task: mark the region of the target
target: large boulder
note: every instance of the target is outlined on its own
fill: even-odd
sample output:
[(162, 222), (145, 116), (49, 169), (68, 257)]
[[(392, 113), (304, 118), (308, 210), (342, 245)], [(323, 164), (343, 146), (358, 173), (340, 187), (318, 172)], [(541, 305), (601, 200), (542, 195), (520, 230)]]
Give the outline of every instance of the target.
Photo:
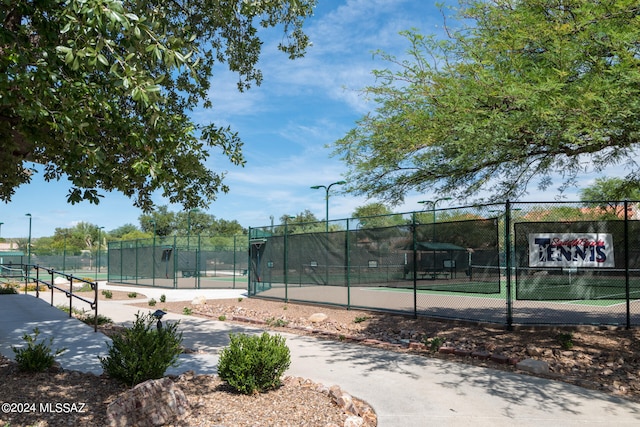
[(166, 378), (155, 380), (149, 380), (139, 384), (122, 394), (107, 407), (107, 419), (111, 427), (124, 427), (128, 426), (147, 427), (163, 426), (174, 423), (188, 416), (190, 409), (189, 404), (183, 391), (177, 387), (171, 379)]

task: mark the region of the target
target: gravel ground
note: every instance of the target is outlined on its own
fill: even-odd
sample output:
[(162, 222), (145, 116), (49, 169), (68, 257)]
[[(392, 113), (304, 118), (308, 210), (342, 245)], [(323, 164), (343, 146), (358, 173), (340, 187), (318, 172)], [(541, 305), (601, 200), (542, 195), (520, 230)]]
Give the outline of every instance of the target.
[[(513, 364), (496, 362), (490, 358), (471, 357), (472, 352), (500, 355), (502, 361), (515, 361), (530, 358), (546, 361), (549, 365), (551, 378), (599, 390), (640, 403), (640, 331), (601, 328), (567, 329), (536, 329), (508, 331), (501, 327), (483, 326), (464, 323), (427, 320), (381, 313), (297, 304), (251, 298), (235, 300), (209, 300), (204, 304), (195, 304), (191, 301), (159, 303), (154, 307), (177, 313), (190, 312), (194, 315), (221, 321), (246, 323), (269, 330), (312, 335), (322, 339), (347, 340), (386, 348), (390, 351), (411, 352), (428, 357), (446, 358), (454, 361), (512, 371), (518, 371)], [(287, 378), (283, 387), (261, 395), (246, 396), (235, 393), (216, 377), (189, 373), (173, 379), (185, 393), (192, 406), (191, 416), (184, 421), (184, 425), (196, 426), (215, 425), (231, 427), (254, 426), (342, 426), (348, 416), (329, 395), (327, 385), (315, 384), (307, 379)], [(75, 402), (86, 403), (83, 413), (54, 413), (0, 414), (0, 425), (28, 426), (106, 425), (106, 406), (124, 391), (125, 387), (106, 377), (74, 372), (52, 372), (33, 375), (18, 372), (12, 362), (0, 359), (0, 382), (3, 386), (1, 402)], [(322, 313), (328, 317), (323, 321), (310, 321), (311, 315)], [(143, 294), (138, 293), (139, 307), (149, 307)], [(127, 294), (113, 292), (113, 299), (128, 298)], [(367, 406), (355, 397), (362, 410)], [(464, 350), (455, 352), (442, 352), (446, 349)], [(373, 416), (368, 426), (376, 425)]]

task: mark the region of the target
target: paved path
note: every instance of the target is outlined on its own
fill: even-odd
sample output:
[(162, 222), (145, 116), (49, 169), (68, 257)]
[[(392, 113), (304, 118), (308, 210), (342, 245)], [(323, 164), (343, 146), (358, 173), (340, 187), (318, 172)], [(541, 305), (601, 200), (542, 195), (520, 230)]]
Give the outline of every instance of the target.
[[(369, 402), (378, 414), (380, 427), (464, 426), (530, 426), (553, 425), (571, 426), (608, 425), (623, 426), (640, 425), (640, 405), (599, 392), (545, 379), (406, 354), (400, 354), (350, 343), (343, 343), (303, 336), (283, 334), (291, 351), (292, 363), (286, 375), (301, 376), (329, 386), (336, 384), (351, 394)], [(64, 368), (101, 373), (98, 356), (106, 354), (108, 338), (45, 302), (51, 296), (44, 294), (41, 301), (29, 295), (0, 295), (0, 353), (13, 358), (12, 346), (22, 344), (21, 336), (38, 326), (43, 337), (54, 336), (53, 348), (64, 347), (70, 349), (58, 359)], [(202, 354), (181, 355), (181, 365), (167, 373), (178, 373), (188, 370), (204, 373), (216, 373), (218, 352), (227, 345), (229, 332), (259, 332), (259, 330), (223, 322), (170, 314), (167, 321), (180, 319), (185, 346), (202, 350)], [(163, 292), (169, 301), (191, 300), (195, 294), (204, 294), (209, 298), (238, 297), (242, 291), (145, 289), (137, 291), (158, 299)], [(131, 300), (123, 301), (100, 301), (99, 312), (119, 323), (130, 324), (139, 308), (130, 306)], [(62, 295), (53, 305), (68, 301)]]

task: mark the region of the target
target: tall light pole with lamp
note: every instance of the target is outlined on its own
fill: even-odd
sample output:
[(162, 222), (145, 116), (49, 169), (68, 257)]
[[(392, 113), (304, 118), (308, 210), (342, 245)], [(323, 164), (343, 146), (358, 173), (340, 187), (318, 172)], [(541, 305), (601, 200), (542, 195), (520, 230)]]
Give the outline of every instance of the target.
[(432, 219), (432, 244), (434, 245), (433, 256), (433, 266), (432, 264), (433, 279), (437, 278), (436, 277), (436, 253), (435, 244), (436, 234), (435, 230), (436, 218), (436, 206), (438, 202), (451, 200), (451, 197), (442, 197), (444, 198), (439, 198), (432, 201), (419, 201), (418, 203), (422, 204), (431, 203)]
[(341, 180), (330, 184), (328, 186), (322, 185), (317, 185), (309, 187), (312, 189), (317, 189), (324, 188), (326, 193), (325, 199), (326, 203), (326, 232), (330, 231), (329, 230), (329, 192), (331, 187), (335, 185), (342, 185), (346, 184), (346, 181)]
[(325, 263), (326, 267), (325, 285), (328, 285), (329, 268), (328, 264), (329, 238), (328, 234), (329, 230), (329, 193), (332, 186), (337, 185), (341, 185), (346, 184), (346, 181), (341, 180), (330, 184), (326, 186), (324, 185), (317, 185), (309, 187), (312, 189), (317, 189), (324, 188), (326, 193), (325, 197), (326, 211), (326, 225), (327, 249), (325, 253), (326, 257)]
[(4, 223), (5, 222), (0, 222), (0, 238), (1, 236), (1, 227)]

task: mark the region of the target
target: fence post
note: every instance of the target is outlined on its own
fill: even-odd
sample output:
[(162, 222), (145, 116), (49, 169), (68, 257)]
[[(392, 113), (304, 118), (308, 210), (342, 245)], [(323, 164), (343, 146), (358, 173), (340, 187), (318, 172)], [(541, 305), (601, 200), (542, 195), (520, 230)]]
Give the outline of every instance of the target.
[[(174, 289), (178, 289), (178, 253), (177, 236), (173, 235), (173, 258), (172, 256), (173, 264), (173, 285)], [(167, 273), (169, 264), (169, 259), (167, 259), (167, 263), (165, 271)], [(197, 275), (197, 270), (196, 273)]]
[(416, 230), (417, 232), (416, 214), (414, 211), (412, 214), (412, 228), (411, 226), (412, 234), (412, 243), (413, 252), (412, 250), (413, 264), (413, 298), (414, 312), (413, 314), (414, 318), (417, 318), (417, 243)]
[(630, 285), (629, 262), (629, 233), (628, 220), (629, 222), (628, 213), (628, 200), (624, 200), (624, 232), (625, 238), (624, 243), (625, 261), (624, 259), (625, 267), (625, 285), (626, 307), (626, 329), (631, 329), (630, 300)]
[[(201, 239), (201, 234), (199, 231), (198, 236), (198, 244), (195, 257), (196, 271), (196, 285), (197, 289), (201, 289), (201, 276), (200, 272), (202, 271), (202, 261), (201, 256), (202, 258)], [(235, 263), (234, 266), (234, 280), (233, 287), (235, 290)], [(206, 261), (204, 266), (205, 278), (206, 276)], [(235, 243), (235, 235), (234, 237), (234, 245)]]
[(284, 257), (283, 262), (284, 271), (283, 271), (285, 291), (285, 302), (288, 302), (288, 219), (289, 218), (285, 217), (284, 230), (283, 245), (284, 243), (283, 253)]
[(507, 199), (505, 207), (505, 258), (506, 280), (506, 287), (507, 325), (508, 330), (513, 330), (513, 322), (511, 286), (511, 259), (512, 253), (510, 233), (511, 227), (511, 203)]
[(347, 307), (348, 311), (351, 307), (350, 300), (351, 295), (350, 292), (351, 291), (350, 286), (350, 242), (349, 219), (347, 219), (346, 222), (345, 245), (346, 265), (346, 275), (347, 297)]
[(236, 241), (237, 235), (234, 235), (233, 238), (233, 276), (232, 274), (233, 280), (233, 289), (235, 289), (236, 285), (236, 277), (237, 269), (236, 256), (237, 252)]

